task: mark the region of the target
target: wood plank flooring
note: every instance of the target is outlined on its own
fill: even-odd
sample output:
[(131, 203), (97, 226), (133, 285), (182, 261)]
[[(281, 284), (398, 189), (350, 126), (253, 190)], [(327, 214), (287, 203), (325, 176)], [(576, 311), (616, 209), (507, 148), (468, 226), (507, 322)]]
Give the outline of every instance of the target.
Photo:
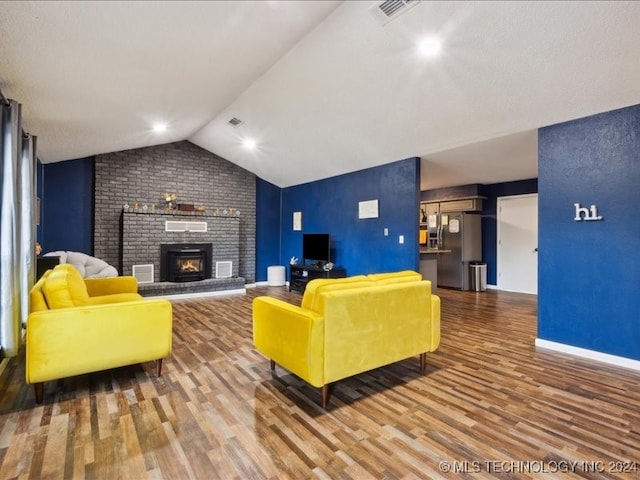
[(157, 378), (151, 363), (45, 383), (45, 404), (36, 405), (32, 386), (24, 384), (24, 358), (12, 358), (0, 379), (0, 479), (288, 479), (581, 478), (615, 478), (629, 480), (640, 478), (640, 373), (534, 348), (536, 325), (536, 296), (490, 291), (480, 293), (439, 290), (442, 301), (442, 341), (439, 350), (427, 356), (427, 372), (420, 374), (418, 357), (362, 374), (335, 384), (327, 411), (320, 408), (320, 392), (278, 367), (278, 378), (271, 378), (268, 360), (252, 348), (251, 300), (266, 293), (299, 304), (301, 296), (279, 287), (258, 287), (243, 295), (174, 302), (174, 353), (163, 365), (163, 377)]

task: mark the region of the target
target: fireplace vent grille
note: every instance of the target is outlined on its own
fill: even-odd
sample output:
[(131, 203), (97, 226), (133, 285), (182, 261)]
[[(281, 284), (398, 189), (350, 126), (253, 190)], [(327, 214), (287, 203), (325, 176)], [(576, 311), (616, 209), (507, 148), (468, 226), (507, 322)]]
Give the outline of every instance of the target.
[(220, 261), (215, 263), (215, 278), (228, 278), (232, 276), (232, 261)]
[(138, 284), (149, 283), (153, 283), (154, 279), (154, 264), (146, 264), (144, 265), (132, 265), (132, 274), (137, 280)]
[(197, 221), (165, 221), (165, 232), (195, 232), (202, 233), (207, 232), (207, 222)]

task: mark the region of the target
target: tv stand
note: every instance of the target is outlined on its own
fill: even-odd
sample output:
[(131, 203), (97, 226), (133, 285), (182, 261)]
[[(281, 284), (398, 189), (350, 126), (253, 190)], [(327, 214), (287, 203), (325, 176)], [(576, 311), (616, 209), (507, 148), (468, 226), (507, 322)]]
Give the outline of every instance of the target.
[(307, 283), (311, 280), (318, 278), (342, 278), (346, 277), (346, 269), (339, 267), (335, 267), (328, 271), (315, 265), (290, 265), (290, 274), (289, 291), (297, 291), (301, 293), (304, 293)]

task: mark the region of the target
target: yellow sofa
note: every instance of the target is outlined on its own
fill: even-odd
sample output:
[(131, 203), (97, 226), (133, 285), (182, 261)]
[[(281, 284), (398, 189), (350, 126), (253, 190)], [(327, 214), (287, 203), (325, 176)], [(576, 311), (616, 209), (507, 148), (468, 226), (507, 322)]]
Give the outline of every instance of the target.
[(157, 374), (161, 375), (162, 359), (170, 355), (172, 346), (172, 306), (169, 301), (161, 299), (145, 299), (137, 293), (137, 280), (128, 276), (107, 278), (83, 279), (79, 272), (69, 264), (62, 264), (46, 272), (31, 289), (29, 298), (30, 310), (26, 325), (26, 382), (35, 384), (36, 402), (43, 403), (43, 382), (127, 365), (157, 360)]
[(272, 297), (260, 296), (253, 300), (253, 339), (256, 349), (270, 359), (272, 374), (277, 364), (314, 386), (322, 389), (322, 407), (326, 407), (329, 397), (329, 383), (414, 356), (419, 354), (421, 371), (426, 370), (426, 352), (436, 351), (440, 341), (440, 298), (431, 294), (431, 282), (423, 280), (419, 273), (411, 271), (389, 273), (334, 279), (315, 279), (308, 283), (300, 307)]

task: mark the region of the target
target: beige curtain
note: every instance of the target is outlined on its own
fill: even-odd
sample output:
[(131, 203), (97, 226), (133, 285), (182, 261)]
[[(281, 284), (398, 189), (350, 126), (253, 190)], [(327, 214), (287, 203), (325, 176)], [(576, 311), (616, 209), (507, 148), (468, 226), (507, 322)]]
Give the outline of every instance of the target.
[(28, 315), (28, 294), (34, 280), (35, 270), (35, 167), (36, 157), (35, 148), (36, 142), (34, 137), (23, 135), (21, 123), (21, 105), (13, 100), (1, 101), (0, 112), (0, 158), (2, 162), (0, 170), (0, 257), (0, 345), (7, 356), (14, 356), (18, 354), (21, 342), (21, 329)]

